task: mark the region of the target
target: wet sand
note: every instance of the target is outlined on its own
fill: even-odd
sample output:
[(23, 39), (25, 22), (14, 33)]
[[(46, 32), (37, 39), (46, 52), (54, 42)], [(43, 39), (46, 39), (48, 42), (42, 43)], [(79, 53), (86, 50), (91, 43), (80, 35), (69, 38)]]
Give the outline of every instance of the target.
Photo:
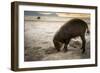
[(53, 41), (53, 37), (54, 35), (65, 22), (63, 20), (62, 22), (54, 21), (50, 22), (46, 21), (25, 21), (25, 27), (24, 34), (25, 32), (24, 42), (25, 48), (24, 53), (25, 51), (24, 56), (24, 60), (27, 61), (38, 61), (53, 60), (60, 60), (75, 59), (85, 59), (90, 58), (90, 35), (88, 34), (87, 33), (85, 37), (86, 39), (86, 51), (83, 55), (81, 52), (81, 49), (80, 49), (82, 45), (82, 42), (80, 38), (79, 37), (75, 38), (73, 38), (70, 42), (68, 46), (68, 51), (66, 52), (64, 52), (62, 48), (60, 52), (57, 52), (55, 48), (54, 49)]

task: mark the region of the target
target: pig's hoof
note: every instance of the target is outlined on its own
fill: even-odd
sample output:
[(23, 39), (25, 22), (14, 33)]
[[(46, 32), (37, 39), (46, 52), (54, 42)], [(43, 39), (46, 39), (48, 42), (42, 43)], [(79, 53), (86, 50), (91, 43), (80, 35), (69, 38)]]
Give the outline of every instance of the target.
[(85, 50), (82, 50), (82, 54), (86, 53), (85, 52)]
[(57, 50), (57, 52), (60, 52), (60, 50)]
[(67, 52), (69, 50), (65, 49), (64, 52)]

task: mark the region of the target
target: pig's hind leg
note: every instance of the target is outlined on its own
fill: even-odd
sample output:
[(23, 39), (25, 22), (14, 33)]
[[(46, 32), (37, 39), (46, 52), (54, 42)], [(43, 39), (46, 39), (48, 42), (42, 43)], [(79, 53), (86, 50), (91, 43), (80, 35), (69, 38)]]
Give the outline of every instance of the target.
[(82, 48), (82, 53), (86, 52), (85, 51), (85, 43), (86, 45), (85, 35), (81, 35), (82, 42), (82, 46), (81, 50)]

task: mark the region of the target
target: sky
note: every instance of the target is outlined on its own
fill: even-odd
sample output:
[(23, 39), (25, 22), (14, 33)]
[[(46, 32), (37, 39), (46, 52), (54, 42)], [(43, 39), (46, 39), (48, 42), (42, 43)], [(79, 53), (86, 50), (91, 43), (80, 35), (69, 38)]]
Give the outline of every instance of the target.
[(24, 15), (29, 16), (58, 16), (56, 13), (52, 12), (43, 12), (31, 11), (24, 11)]
[(59, 12), (46, 12), (40, 11), (42, 12), (38, 11), (24, 11), (24, 15), (27, 16), (47, 16), (60, 17), (73, 17), (77, 18), (75, 17), (82, 18), (90, 18), (90, 14), (82, 13), (71, 13), (65, 12), (67, 13), (61, 12), (63, 13)]

